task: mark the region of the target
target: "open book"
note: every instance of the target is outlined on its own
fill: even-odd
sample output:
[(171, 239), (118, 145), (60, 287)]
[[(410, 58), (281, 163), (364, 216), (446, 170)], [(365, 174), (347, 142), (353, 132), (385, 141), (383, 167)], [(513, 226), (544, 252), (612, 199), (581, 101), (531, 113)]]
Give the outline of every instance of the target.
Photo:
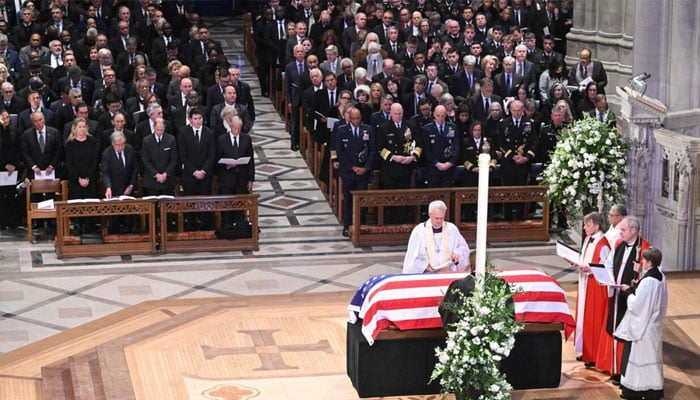
[(168, 199), (172, 199), (176, 198), (172, 195), (154, 195), (152, 196), (145, 196), (141, 198), (144, 200), (153, 200)]
[(579, 264), (580, 254), (578, 250), (560, 241), (557, 241), (556, 246), (556, 253), (557, 255), (574, 264)]
[(109, 198), (105, 198), (104, 201), (108, 201), (125, 200), (135, 200), (135, 197), (127, 195), (119, 195), (121, 196), (117, 196)]
[(621, 289), (622, 285), (616, 284), (615, 280), (612, 274), (607, 270), (603, 264), (598, 264), (590, 263), (591, 272), (598, 283), (602, 285)]
[(250, 161), (250, 157), (241, 157), (236, 159), (230, 158), (221, 158), (218, 162), (218, 164), (224, 164), (228, 165), (232, 164), (237, 166), (240, 165), (247, 165)]

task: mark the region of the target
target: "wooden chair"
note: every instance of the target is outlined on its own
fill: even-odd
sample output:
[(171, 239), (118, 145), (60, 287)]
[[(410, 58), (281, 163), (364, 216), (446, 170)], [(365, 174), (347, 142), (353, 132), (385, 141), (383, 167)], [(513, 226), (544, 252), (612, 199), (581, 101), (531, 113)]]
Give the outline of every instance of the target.
[(55, 179), (53, 180), (30, 180), (26, 187), (26, 219), (28, 239), (31, 243), (33, 241), (32, 222), (37, 219), (51, 219), (56, 220), (57, 214), (56, 209), (44, 210), (40, 210), (37, 203), (32, 201), (32, 195), (41, 194), (55, 194), (54, 200), (59, 201), (66, 201), (68, 197), (68, 190), (67, 186), (68, 182), (64, 180)]

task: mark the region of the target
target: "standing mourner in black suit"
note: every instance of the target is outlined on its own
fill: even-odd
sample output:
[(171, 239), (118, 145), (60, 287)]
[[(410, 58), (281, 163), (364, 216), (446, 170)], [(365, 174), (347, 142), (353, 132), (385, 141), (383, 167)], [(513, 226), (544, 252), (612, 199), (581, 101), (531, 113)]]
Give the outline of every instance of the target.
[[(5, 109), (0, 112), (0, 171), (4, 171), (10, 173), (17, 170), (20, 161), (18, 155), (14, 129), (10, 124), (10, 117)], [(16, 189), (14, 185), (9, 186), (0, 186), (0, 229), (8, 228), (13, 231), (21, 222), (21, 214), (17, 197), (16, 196)]]
[(437, 105), (434, 111), (433, 115), (435, 122), (424, 125), (421, 130), (424, 149), (425, 165), (428, 184), (429, 188), (442, 187), (448, 187), (452, 186), (455, 168), (459, 155), (459, 139), (457, 135), (457, 125), (446, 120), (447, 112), (443, 105)]
[(212, 192), (212, 180), (216, 154), (214, 133), (209, 128), (203, 125), (204, 119), (203, 111), (199, 107), (195, 107), (189, 110), (189, 126), (184, 127), (178, 136), (178, 144), (180, 163), (182, 166), (182, 182), (185, 195), (210, 195)]
[(176, 140), (174, 136), (165, 132), (165, 121), (161, 118), (156, 118), (154, 129), (154, 134), (143, 138), (141, 154), (144, 169), (143, 178), (143, 182), (145, 194), (150, 195), (173, 195), (176, 181), (175, 173), (178, 161), (178, 153)]
[[(189, 125), (182, 128), (177, 138), (180, 162), (182, 166), (182, 187), (185, 195), (211, 195), (216, 152), (216, 143), (213, 131), (204, 125), (204, 111), (197, 106), (189, 110)], [(210, 213), (194, 213), (186, 216), (186, 223), (188, 230), (199, 230), (197, 218), (201, 216), (201, 222), (207, 230), (212, 228)]]
[(299, 150), (299, 125), (298, 120), (299, 108), (301, 105), (301, 96), (302, 90), (300, 78), (306, 69), (304, 58), (305, 53), (302, 45), (296, 45), (293, 49), (294, 60), (287, 64), (285, 68), (286, 98), (287, 105), (290, 113), (290, 146), (293, 151)]
[(343, 212), (343, 236), (349, 236), (348, 229), (352, 221), (352, 190), (367, 190), (369, 178), (376, 162), (377, 156), (375, 148), (375, 138), (374, 129), (369, 125), (363, 124), (361, 120), (362, 116), (360, 110), (353, 107), (350, 111), (350, 123), (339, 127), (334, 140), (337, 159), (333, 167), (338, 170), (338, 175), (342, 178), (343, 202), (342, 206)]
[[(219, 164), (219, 181), (221, 186), (220, 190), (221, 194), (245, 194), (252, 193), (253, 185), (255, 178), (255, 163), (252, 142), (250, 136), (241, 134), (242, 123), (241, 119), (225, 109), (223, 112), (225, 118), (224, 122), (230, 129), (228, 133), (217, 138), (218, 146), (216, 160), (223, 158), (238, 159), (245, 157), (251, 157), (247, 164), (238, 165), (234, 164)], [(235, 222), (241, 221), (245, 218), (243, 212), (235, 212), (233, 216)], [(229, 215), (225, 215), (224, 225), (232, 222)]]
[[(536, 155), (538, 134), (532, 120), (527, 119), (523, 116), (524, 106), (520, 100), (513, 100), (509, 107), (511, 118), (505, 118), (500, 122), (497, 139), (497, 145), (503, 153), (502, 163), (502, 178), (504, 186), (527, 185), (532, 162)], [(504, 214), (505, 220), (524, 219), (524, 204), (506, 204)]]
[(56, 170), (56, 176), (59, 177), (60, 158), (62, 153), (61, 135), (55, 128), (47, 126), (42, 112), (38, 111), (31, 114), (31, 120), (33, 127), (25, 130), (22, 135), (21, 142), (22, 160), (24, 164), (28, 169), (28, 177), (31, 179), (40, 174), (49, 174)]
[[(122, 131), (113, 131), (109, 138), (111, 146), (106, 148), (102, 153), (101, 162), (101, 174), (103, 186), (105, 189), (104, 195), (106, 199), (122, 196), (132, 196), (137, 182), (139, 169), (138, 162), (138, 156), (134, 147), (127, 143), (127, 139)], [(109, 218), (109, 233), (119, 233), (123, 223), (129, 231), (132, 218), (121, 216)], [(124, 120), (124, 116), (119, 113), (118, 115)]]

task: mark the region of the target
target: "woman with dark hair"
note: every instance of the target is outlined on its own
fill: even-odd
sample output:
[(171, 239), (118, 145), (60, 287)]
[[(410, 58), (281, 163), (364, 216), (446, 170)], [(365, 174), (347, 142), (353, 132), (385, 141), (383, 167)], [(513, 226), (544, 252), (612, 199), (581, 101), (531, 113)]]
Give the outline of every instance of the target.
[(549, 97), (549, 94), (554, 84), (559, 83), (565, 86), (568, 84), (568, 75), (564, 64), (559, 58), (553, 57), (549, 64), (549, 68), (540, 75), (538, 85), (540, 98), (543, 103), (547, 101)]
[(549, 121), (550, 117), (549, 116), (553, 107), (560, 101), (564, 101), (567, 103), (569, 111), (573, 109), (573, 104), (570, 99), (568, 93), (564, 84), (559, 82), (555, 82), (552, 86), (548, 93), (547, 100), (543, 102), (542, 110), (546, 120)]
[(395, 102), (400, 102), (402, 93), (401, 93), (399, 80), (395, 78), (390, 78), (385, 81), (385, 90), (386, 94), (391, 95)]
[(462, 103), (456, 108), (456, 113), (457, 117), (455, 123), (458, 128), (458, 136), (463, 139), (470, 137), (470, 131), (469, 129), (472, 123), (470, 109), (466, 103)]
[(584, 115), (588, 114), (595, 109), (595, 99), (598, 93), (598, 86), (596, 82), (592, 81), (585, 86), (585, 92), (583, 96), (577, 104), (576, 111), (576, 119), (583, 119)]
[(427, 53), (428, 49), (432, 46), (432, 38), (430, 30), (430, 23), (428, 19), (424, 18), (420, 21), (419, 30), (419, 34), (417, 38), (417, 51), (423, 53)]
[(361, 111), (362, 119), (363, 124), (369, 124), (372, 112), (372, 107), (369, 101), (370, 91), (370, 87), (366, 85), (358, 85), (354, 90), (355, 107)]

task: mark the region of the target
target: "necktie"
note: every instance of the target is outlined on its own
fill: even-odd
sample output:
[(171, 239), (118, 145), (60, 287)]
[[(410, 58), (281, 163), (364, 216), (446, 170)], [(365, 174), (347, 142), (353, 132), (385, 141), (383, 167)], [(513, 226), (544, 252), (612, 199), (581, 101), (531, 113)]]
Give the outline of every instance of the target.
[(300, 76), (303, 73), (304, 69), (303, 65), (302, 63), (298, 63), (298, 72)]
[(488, 98), (484, 98), (484, 108), (485, 112), (488, 112), (489, 108), (489, 102)]
[(470, 89), (473, 85), (472, 80), (472, 75), (470, 74), (468, 74), (467, 77), (468, 79), (469, 87)]
[(438, 129), (439, 131), (439, 135), (442, 136), (443, 136), (443, 125), (439, 125)]
[(393, 43), (392, 45), (392, 49), (394, 53), (397, 53), (397, 47), (396, 43)]
[(117, 152), (118, 158), (121, 164), (125, 167), (125, 163), (124, 159), (123, 154), (122, 152)]
[(390, 117), (391, 116), (387, 113), (384, 113), (384, 117), (386, 121), (389, 121)]
[(583, 71), (583, 77), (584, 79), (588, 77), (588, 67), (586, 66), (584, 66)]
[(508, 96), (510, 94), (511, 90), (511, 81), (510, 74), (507, 74), (506, 77), (506, 96)]
[(200, 143), (200, 140), (199, 129), (195, 129), (195, 136), (197, 143)]
[(353, 129), (354, 133), (354, 136), (357, 138), (359, 138), (359, 133), (358, 128), (354, 127)]
[(520, 16), (519, 9), (516, 9), (515, 12), (517, 24), (520, 25)]
[(398, 123), (397, 122), (396, 127), (399, 131), (401, 128), (401, 127), (400, 123)]
[(233, 139), (233, 148), (234, 154), (238, 155), (238, 143), (237, 136), (234, 136)]
[(283, 21), (278, 21), (278, 39), (282, 40), (284, 37), (284, 28), (282, 22)]
[(522, 76), (523, 73), (522, 64), (520, 63), (517, 64), (518, 69), (517, 74), (521, 76)]
[(515, 120), (514, 123), (516, 130), (519, 129), (519, 120)]
[(427, 93), (432, 93), (433, 82), (429, 82), (428, 87)]
[(600, 121), (604, 121), (605, 119), (605, 114), (604, 112), (600, 112), (599, 117)]
[(45, 140), (44, 133), (43, 131), (39, 131), (39, 140), (38, 140), (41, 153), (44, 153), (45, 149)]
[(330, 91), (329, 93), (330, 103), (329, 103), (331, 106), (335, 104), (335, 100), (334, 91)]

